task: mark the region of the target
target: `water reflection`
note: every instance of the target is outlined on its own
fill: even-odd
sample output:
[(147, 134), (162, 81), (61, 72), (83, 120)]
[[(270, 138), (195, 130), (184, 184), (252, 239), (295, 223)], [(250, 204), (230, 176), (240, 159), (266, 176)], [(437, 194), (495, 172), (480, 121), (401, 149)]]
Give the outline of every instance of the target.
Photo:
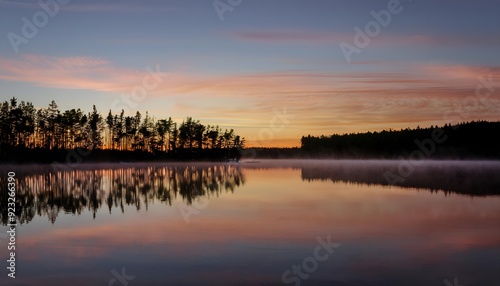
[(320, 180), (330, 180), (334, 182), (341, 182), (360, 183), (370, 185), (393, 185), (406, 188), (424, 189), (433, 192), (455, 193), (473, 196), (479, 196), (500, 195), (500, 165), (496, 162), (425, 162), (418, 166), (411, 166), (408, 162), (400, 161), (366, 161), (362, 164), (352, 161), (346, 161), (341, 163), (308, 165), (301, 167), (301, 173), (302, 179), (307, 181)]
[[(126, 273), (137, 278), (128, 285), (284, 285), (282, 274), (312, 255), (319, 237), (331, 236), (331, 241), (342, 245), (326, 260), (320, 262), (318, 268), (300, 285), (442, 285), (444, 280), (459, 277), (459, 285), (497, 285), (500, 248), (498, 222), (500, 218), (500, 196), (471, 197), (460, 195), (450, 196), (400, 187), (385, 188), (381, 170), (398, 167), (397, 162), (279, 161), (235, 165), (215, 164), (134, 165), (84, 166), (75, 171), (30, 170), (21, 166), (16, 172), (22, 195), (23, 212), (34, 216), (31, 221), (18, 227), (19, 246), (15, 255), (19, 262), (18, 285), (108, 285), (113, 276), (112, 271), (126, 268)], [(471, 168), (442, 165), (443, 169), (432, 169), (438, 185), (445, 185), (447, 172), (453, 170), (463, 176), (463, 185), (481, 186), (483, 167), (488, 168), (487, 163), (468, 163)], [(201, 193), (206, 197), (219, 196), (190, 218), (191, 222), (187, 223), (178, 206), (191, 203), (195, 208)], [(9, 256), (5, 238), (0, 244), (0, 259)], [(420, 170), (415, 170), (415, 178), (408, 176), (409, 188), (418, 184)], [(0, 285), (11, 285), (13, 281), (4, 274), (0, 279)], [(58, 223), (52, 224), (45, 216), (51, 210)], [(449, 183), (449, 188), (457, 190), (458, 186)], [(5, 233), (7, 227), (1, 226), (0, 233)]]
[[(17, 201), (16, 212), (17, 222), (21, 224), (29, 223), (36, 216), (47, 216), (53, 224), (61, 212), (80, 215), (84, 210), (89, 210), (95, 219), (97, 210), (105, 206), (112, 212), (113, 208), (118, 208), (123, 214), (125, 205), (133, 205), (137, 210), (146, 209), (151, 202), (158, 201), (167, 205), (172, 205), (172, 200), (179, 196), (190, 206), (198, 196), (217, 196), (222, 192), (231, 192), (244, 183), (245, 179), (239, 167), (232, 165), (216, 165), (206, 166), (184, 165), (163, 166), (99, 169), (60, 171), (55, 172), (48, 170), (41, 169), (34, 173), (17, 172), (16, 181), (17, 186), (16, 197)], [(7, 206), (0, 202), (1, 212), (1, 220), (4, 226), (8, 223)], [(1, 191), (2, 202), (7, 202), (7, 192)], [(1, 177), (0, 185), (7, 185), (6, 177)]]
[[(123, 214), (125, 206), (135, 206), (136, 210), (147, 209), (150, 202), (161, 202), (171, 207), (173, 199), (179, 197), (188, 205), (192, 204), (194, 199), (201, 196), (217, 196), (222, 192), (232, 192), (245, 182), (241, 167), (249, 169), (272, 169), (276, 163), (282, 168), (300, 169), (303, 181), (330, 180), (334, 182), (344, 182), (371, 185), (389, 185), (387, 178), (388, 172), (398, 177), (392, 183), (400, 187), (421, 189), (433, 192), (456, 193), (471, 196), (500, 195), (500, 164), (495, 162), (425, 162), (408, 172), (400, 161), (353, 161), (345, 160), (331, 161), (311, 160), (305, 161), (283, 160), (275, 160), (249, 164), (234, 165), (228, 164), (198, 164), (144, 165), (125, 166), (118, 164), (88, 166), (72, 170), (54, 170), (51, 166), (30, 168), (16, 167), (17, 190), (16, 194), (17, 198), (16, 216), (18, 223), (28, 223), (36, 216), (46, 216), (53, 224), (61, 212), (79, 215), (85, 210), (90, 211), (95, 219), (98, 209), (106, 207), (111, 214), (114, 208), (119, 209)], [(7, 202), (7, 193), (2, 190), (0, 206), (1, 210), (0, 214), (3, 225), (7, 224), (7, 206), (3, 202)], [(0, 185), (7, 185), (7, 176), (1, 176)]]
[(249, 162), (244, 168), (271, 170), (277, 168), (300, 170), (302, 179), (308, 182), (330, 180), (334, 182), (343, 182), (369, 185), (380, 185), (385, 186), (392, 185), (405, 188), (415, 188), (432, 192), (442, 191), (446, 194), (455, 193), (473, 196), (493, 196), (500, 195), (500, 162), (496, 161), (418, 161), (414, 162), (393, 160), (264, 160)]

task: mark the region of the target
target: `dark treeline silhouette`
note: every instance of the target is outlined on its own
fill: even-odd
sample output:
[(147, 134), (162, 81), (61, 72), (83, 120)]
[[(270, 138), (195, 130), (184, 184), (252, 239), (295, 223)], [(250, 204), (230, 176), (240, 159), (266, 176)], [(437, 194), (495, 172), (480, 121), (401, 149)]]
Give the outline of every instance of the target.
[[(24, 173), (16, 170), (16, 222), (22, 224), (28, 223), (36, 216), (46, 216), (53, 224), (60, 212), (70, 213), (79, 215), (86, 210), (92, 212), (94, 219), (100, 208), (106, 207), (111, 214), (113, 208), (118, 208), (123, 214), (125, 206), (135, 206), (136, 210), (147, 209), (150, 204), (159, 203), (171, 206), (175, 199), (182, 200), (186, 205), (190, 205), (200, 196), (217, 197), (223, 192), (232, 192), (246, 181), (239, 168), (231, 165), (220, 165), (200, 166), (190, 165), (137, 167), (131, 168), (119, 168), (115, 167), (100, 169), (83, 169), (55, 172), (48, 166), (37, 172)], [(0, 214), (3, 225), (7, 224), (8, 217), (7, 198), (7, 191), (1, 190)], [(7, 186), (7, 177), (3, 175), (0, 179), (0, 185)]]
[(500, 159), (500, 122), (473, 121), (456, 125), (447, 124), (440, 128), (432, 126), (428, 128), (405, 129), (397, 131), (393, 130), (377, 132), (357, 133), (340, 135), (336, 134), (329, 136), (304, 136), (301, 140), (301, 149), (303, 157), (317, 158), (321, 157), (340, 158), (364, 158), (395, 159), (401, 156), (407, 157), (416, 150), (422, 151), (421, 159), (434, 158), (465, 159)]
[[(66, 150), (78, 150), (87, 161), (111, 160), (116, 161), (122, 161), (126, 158), (132, 161), (153, 159), (160, 160), (169, 159), (184, 160), (211, 160), (238, 159), (239, 154), (238, 150), (244, 147), (244, 139), (235, 133), (233, 129), (224, 131), (218, 126), (204, 125), (188, 116), (182, 123), (178, 124), (170, 118), (156, 120), (147, 113), (143, 116), (138, 110), (134, 116), (126, 116), (123, 110), (118, 114), (113, 114), (110, 110), (105, 118), (100, 114), (94, 104), (92, 112), (86, 113), (79, 109), (60, 111), (54, 100), (45, 108), (36, 109), (31, 102), (18, 103), (16, 97), (10, 100), (3, 102), (0, 107), (0, 162), (33, 162), (50, 163), (54, 161), (65, 161), (67, 156)], [(87, 152), (99, 150), (99, 152)]]
[(259, 159), (257, 158), (266, 159), (296, 159), (301, 158), (302, 153), (299, 147), (284, 148), (274, 147), (250, 147), (245, 149), (242, 153), (242, 158), (247, 159)]

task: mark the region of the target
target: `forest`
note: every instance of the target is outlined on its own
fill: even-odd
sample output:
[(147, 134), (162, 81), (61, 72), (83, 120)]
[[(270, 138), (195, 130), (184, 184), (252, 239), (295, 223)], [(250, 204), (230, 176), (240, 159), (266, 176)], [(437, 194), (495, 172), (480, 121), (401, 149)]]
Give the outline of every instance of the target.
[(326, 158), (373, 159), (397, 159), (406, 158), (415, 151), (427, 147), (437, 129), (441, 134), (444, 142), (432, 142), (432, 152), (423, 152), (425, 156), (419, 159), (500, 159), (500, 137), (495, 135), (500, 134), (500, 122), (474, 121), (457, 124), (422, 128), (394, 130), (390, 129), (379, 132), (373, 132), (311, 136), (302, 136), (300, 148), (267, 148), (257, 147), (244, 149), (245, 139), (235, 133), (233, 129), (223, 131), (219, 126), (205, 125), (189, 116), (179, 124), (170, 118), (156, 119), (150, 116), (147, 111), (143, 116), (138, 110), (134, 116), (125, 115), (123, 110), (118, 114), (113, 114), (111, 110), (104, 116), (100, 114), (94, 105), (92, 111), (87, 113), (78, 108), (64, 111), (60, 111), (54, 100), (47, 107), (36, 109), (33, 104), (13, 98), (9, 101), (4, 101), (0, 107), (0, 163), (35, 163), (116, 162), (159, 161), (217, 161), (238, 160), (242, 158)]
[[(441, 127), (435, 126), (423, 128), (396, 130), (389, 129), (388, 131), (344, 134), (334, 134), (330, 136), (302, 136), (301, 141), (301, 156), (315, 158), (323, 157), (338, 158), (359, 158), (396, 159), (407, 158), (415, 151), (419, 151), (424, 155), (421, 159), (500, 159), (500, 122), (473, 121), (453, 125), (447, 124)], [(439, 140), (434, 141), (435, 132), (439, 133)]]
[(126, 116), (123, 110), (118, 114), (113, 114), (111, 109), (106, 116), (102, 116), (94, 105), (92, 111), (87, 113), (78, 108), (64, 111), (60, 111), (55, 101), (51, 102), (48, 107), (36, 109), (32, 103), (23, 101), (19, 103), (15, 97), (8, 101), (4, 101), (0, 107), (0, 163), (47, 163), (67, 161), (68, 150), (76, 150), (88, 161), (132, 161), (155, 160), (214, 160), (219, 161), (233, 159), (239, 159), (239, 149), (243, 148), (245, 140), (235, 133), (233, 129), (223, 131), (219, 126), (205, 125), (189, 116), (179, 124), (173, 121), (171, 117), (167, 119), (155, 119), (146, 112), (143, 116), (138, 110), (134, 116)]

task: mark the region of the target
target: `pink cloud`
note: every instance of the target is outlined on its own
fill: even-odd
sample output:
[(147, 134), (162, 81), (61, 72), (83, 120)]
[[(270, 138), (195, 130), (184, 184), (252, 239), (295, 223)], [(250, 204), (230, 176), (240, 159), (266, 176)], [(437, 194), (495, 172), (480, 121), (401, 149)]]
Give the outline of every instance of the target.
[[(312, 31), (284, 30), (275, 30), (273, 31), (240, 31), (229, 33), (229, 37), (239, 40), (258, 42), (276, 42), (280, 43), (287, 42), (311, 42), (315, 43), (320, 42), (331, 42), (335, 40), (336, 36), (340, 36), (333, 33), (334, 32), (320, 31)], [(347, 38), (347, 34), (342, 36)]]
[[(235, 31), (228, 34), (230, 38), (244, 41), (266, 43), (309, 43), (313, 44), (320, 43), (330, 43), (339, 44), (343, 42), (352, 44), (356, 34), (355, 30), (342, 32), (334, 31), (280, 30), (251, 30), (247, 31)], [(500, 37), (493, 37), (490, 35), (449, 35), (441, 36), (418, 34), (392, 34), (383, 33), (373, 38), (370, 44), (389, 46), (452, 46), (463, 45), (467, 46), (474, 45), (500, 45)]]
[(447, 79), (460, 81), (465, 80), (469, 80), (478, 81), (479, 76), (486, 76), (491, 75), (495, 80), (494, 81), (500, 84), (500, 66), (472, 66), (458, 65), (436, 64), (433, 63), (429, 64), (423, 64), (419, 66), (425, 72), (442, 79)]
[(117, 92), (125, 92), (130, 91), (134, 84), (141, 83), (143, 77), (147, 74), (147, 70), (135, 70), (117, 67), (105, 59), (88, 57), (57, 57), (34, 55), (24, 55), (19, 59), (12, 59), (0, 58), (0, 79), (4, 80), (31, 83), (40, 86), (57, 88), (78, 89), (85, 89), (98, 91)]
[[(196, 94), (217, 97), (237, 96), (254, 97), (276, 98), (281, 100), (285, 96), (301, 95), (299, 96), (314, 95), (319, 96), (345, 94), (384, 94), (389, 95), (394, 92), (408, 94), (425, 91), (438, 94), (444, 89), (454, 93), (458, 90), (467, 90), (474, 89), (478, 82), (478, 77), (492, 75), (494, 82), (500, 82), (500, 67), (453, 65), (430, 63), (397, 63), (392, 69), (384, 66), (384, 71), (370, 72), (363, 71), (355, 72), (310, 72), (294, 71), (217, 75), (189, 73), (174, 73), (169, 76), (169, 82), (161, 84), (154, 92), (156, 96), (191, 94)], [(119, 67), (105, 59), (90, 57), (58, 57), (35, 55), (24, 55), (19, 59), (0, 58), (0, 79), (10, 81), (26, 82), (41, 86), (57, 88), (84, 89), (113, 92), (129, 92), (133, 86), (141, 84), (143, 77), (149, 73), (144, 69), (134, 69)], [(369, 64), (380, 65), (385, 64), (376, 62)]]

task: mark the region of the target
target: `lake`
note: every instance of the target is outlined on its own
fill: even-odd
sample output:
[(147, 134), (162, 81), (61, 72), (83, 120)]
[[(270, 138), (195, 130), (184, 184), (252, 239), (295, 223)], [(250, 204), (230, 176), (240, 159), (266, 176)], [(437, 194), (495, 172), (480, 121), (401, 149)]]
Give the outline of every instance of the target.
[[(175, 163), (107, 164), (68, 166), (3, 166), (1, 178), (1, 211), (0, 253), (2, 269), (0, 285), (313, 285), (499, 285), (500, 278), (500, 162), (429, 161), (412, 164), (401, 161), (262, 160), (236, 163)], [(8, 232), (7, 184), (9, 171), (15, 171), (16, 195), (15, 279), (8, 277)]]

